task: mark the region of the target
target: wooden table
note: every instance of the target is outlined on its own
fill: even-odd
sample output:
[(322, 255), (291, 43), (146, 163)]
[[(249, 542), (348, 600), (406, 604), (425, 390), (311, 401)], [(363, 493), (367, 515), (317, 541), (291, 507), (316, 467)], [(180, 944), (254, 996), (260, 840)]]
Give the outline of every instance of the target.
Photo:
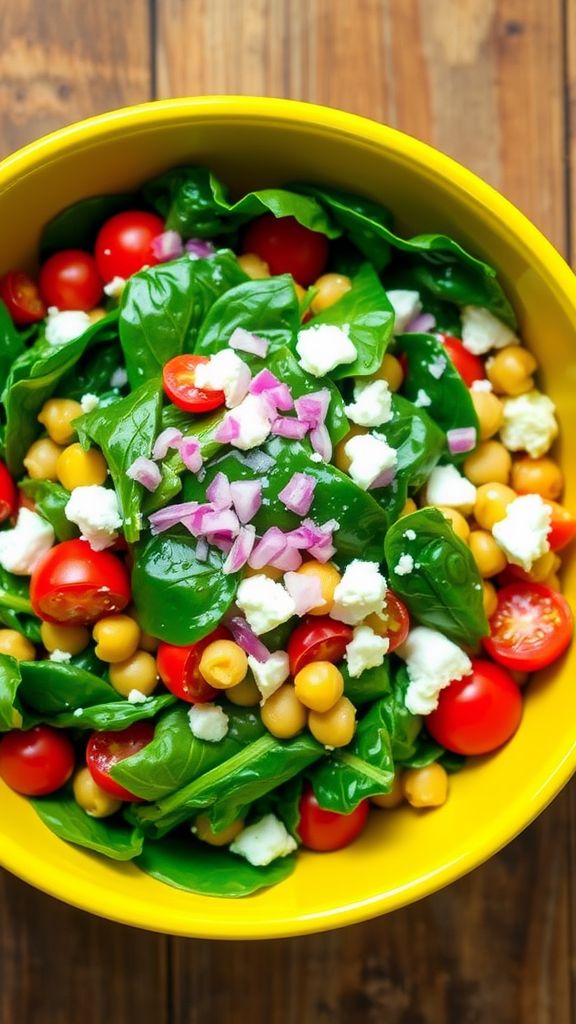
[[(329, 104), (388, 122), (431, 142), (466, 163), (518, 204), (565, 254), (571, 252), (576, 194), (576, 0), (97, 0), (0, 0), (0, 146), (5, 153), (49, 130), (96, 112), (152, 98), (202, 93), (238, 93), (282, 95)], [(7, 875), (0, 876), (0, 1024), (244, 1024), (381, 1024), (570, 1024), (575, 1020), (574, 787), (569, 787), (528, 831), (489, 863), (444, 892), (380, 920), (318, 937), (254, 944), (175, 940), (112, 925), (57, 903)]]

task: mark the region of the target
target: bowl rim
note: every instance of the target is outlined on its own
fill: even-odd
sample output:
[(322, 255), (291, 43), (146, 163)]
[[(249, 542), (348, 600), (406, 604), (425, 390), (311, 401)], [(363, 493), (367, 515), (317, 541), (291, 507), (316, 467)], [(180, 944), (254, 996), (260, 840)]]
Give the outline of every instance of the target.
[[(192, 116), (197, 120), (236, 118), (278, 122), (296, 128), (304, 122), (335, 136), (349, 136), (393, 151), (397, 158), (426, 165), (427, 173), (450, 184), (451, 191), (465, 194), (488, 212), (490, 219), (503, 221), (529, 253), (531, 261), (576, 325), (576, 277), (559, 252), (518, 208), (469, 169), (433, 147), (401, 131), (362, 116), (321, 105), (288, 99), (235, 95), (210, 95), (151, 101), (106, 112), (63, 127), (24, 146), (0, 162), (0, 194), (8, 190), (15, 179), (25, 176), (41, 163), (50, 162), (88, 139), (93, 145), (125, 128), (137, 130), (158, 122), (175, 123)], [(172, 921), (166, 928), (159, 927), (155, 908), (142, 901), (130, 900), (125, 910), (113, 895), (80, 881), (74, 882), (64, 870), (44, 872), (41, 851), (30, 851), (9, 840), (0, 846), (0, 866), (44, 892), (78, 908), (126, 925), (191, 937), (219, 939), (247, 939), (278, 938), (307, 934), (352, 924), (392, 911), (433, 893), (480, 865), (518, 835), (553, 799), (576, 770), (576, 739), (532, 798), (530, 806), (513, 807), (495, 831), (430, 874), (388, 892), (309, 915), (284, 915), (267, 923), (236, 920), (228, 929), (212, 920), (208, 911), (201, 919)]]

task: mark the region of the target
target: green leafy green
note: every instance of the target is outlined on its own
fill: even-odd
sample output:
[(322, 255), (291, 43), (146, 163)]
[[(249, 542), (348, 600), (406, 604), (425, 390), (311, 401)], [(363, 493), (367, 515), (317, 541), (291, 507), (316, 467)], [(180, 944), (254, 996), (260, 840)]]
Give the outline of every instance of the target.
[(80, 535), (76, 526), (67, 519), (64, 511), (70, 497), (70, 492), (60, 485), (49, 480), (25, 478), (19, 484), (21, 490), (35, 502), (37, 512), (47, 520), (53, 527), (57, 540), (62, 541), (71, 539)]
[(280, 883), (294, 871), (295, 857), (278, 858), (265, 867), (255, 867), (243, 858), (235, 855), (224, 848), (218, 849), (190, 839), (166, 839), (161, 842), (146, 842), (142, 853), (136, 861), (137, 866), (145, 873), (170, 886), (187, 891), (209, 896), (230, 898), (247, 896), (262, 888)]
[(23, 336), (15, 327), (11, 317), (3, 301), (0, 300), (0, 381), (5, 381), (13, 363), (24, 350), (24, 340)]
[(359, 677), (351, 677), (348, 668), (347, 662), (343, 662), (338, 666), (344, 680), (344, 694), (358, 707), (383, 697), (390, 689), (390, 674), (389, 659), (385, 658), (382, 666), (365, 669)]
[(313, 770), (311, 777), (314, 793), (321, 807), (333, 811), (346, 814), (350, 813), (366, 798), (391, 791), (394, 775), (394, 767), (384, 699), (373, 704), (358, 724), (354, 738), (347, 747), (335, 750), (332, 755)]
[(38, 815), (51, 831), (61, 839), (91, 850), (117, 861), (129, 861), (140, 855), (143, 848), (143, 836), (139, 830), (129, 826), (117, 816), (105, 819), (95, 819), (84, 812), (69, 791), (61, 791), (53, 795), (39, 798), (31, 798), (31, 804)]
[(104, 703), (89, 707), (77, 707), (75, 711), (65, 711), (51, 717), (48, 722), (56, 728), (70, 728), (120, 731), (139, 721), (152, 719), (167, 708), (175, 704), (176, 698), (169, 694), (163, 694), (149, 696), (145, 702), (131, 703), (127, 700)]
[[(494, 315), (514, 330), (517, 326), (515, 314), (496, 277), (488, 274), (468, 264), (425, 263), (412, 263), (414, 264), (400, 270), (388, 287), (397, 287), (413, 289), (419, 291), (424, 309), (439, 317), (440, 326), (444, 326), (451, 310), (458, 324), (460, 310), (468, 305), (486, 308)], [(456, 336), (461, 336), (458, 328)]]
[(332, 218), (336, 224), (356, 247), (372, 264), (377, 271), (381, 270), (390, 262), (390, 246), (378, 228), (383, 228), (385, 232), (390, 230), (392, 223), (392, 216), (389, 210), (372, 200), (339, 190), (312, 186), (303, 186), (298, 184), (294, 186), (296, 191), (302, 190), (318, 199), (330, 212)]
[(138, 204), (133, 195), (111, 194), (86, 198), (72, 204), (61, 211), (44, 226), (40, 241), (40, 258), (44, 259), (53, 253), (64, 249), (77, 248), (88, 250), (92, 249), (101, 226), (110, 217), (125, 210), (137, 208)]
[(380, 703), (380, 716), (388, 731), (390, 739), (392, 757), (395, 763), (409, 764), (417, 749), (422, 728), (422, 717), (412, 714), (407, 708), (405, 702), (406, 693), (409, 683), (408, 673), (403, 663), (397, 664), (393, 676), (392, 684), (390, 691)]
[(0, 655), (0, 733), (22, 726), (22, 716), (16, 704), (17, 695), (21, 680), (21, 674), (18, 668), (18, 661), (6, 655)]
[(99, 397), (101, 404), (110, 398), (111, 388), (111, 379), (121, 360), (121, 355), (117, 342), (110, 344), (104, 344), (93, 350), (89, 350), (79, 361), (70, 372), (61, 379), (58, 386), (58, 396), (80, 401), (85, 394), (93, 394)]
[(246, 281), (232, 288), (216, 300), (208, 312), (199, 330), (195, 350), (198, 354), (209, 355), (225, 347), (235, 328), (244, 328), (270, 341), (269, 354), (284, 345), (292, 347), (300, 324), (300, 309), (292, 277), (286, 274), (259, 280)]
[(395, 449), (397, 454), (396, 473), (393, 481), (384, 488), (373, 489), (373, 495), (387, 511), (391, 520), (397, 518), (409, 494), (417, 491), (422, 487), (445, 451), (445, 434), (425, 411), (397, 394), (392, 397), (392, 419), (377, 431), (386, 437), (388, 444)]
[(0, 565), (0, 623), (4, 626), (15, 630), (26, 636), (35, 643), (40, 640), (39, 623), (33, 613), (29, 598), (29, 577), (17, 576), (8, 572)]

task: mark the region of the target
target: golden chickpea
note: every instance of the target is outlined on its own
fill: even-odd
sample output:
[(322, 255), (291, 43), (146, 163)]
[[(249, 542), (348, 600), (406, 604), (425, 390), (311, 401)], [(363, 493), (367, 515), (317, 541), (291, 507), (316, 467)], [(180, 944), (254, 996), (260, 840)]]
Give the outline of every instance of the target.
[(325, 712), (332, 708), (342, 696), (344, 689), (344, 682), (342, 674), (335, 665), (327, 661), (315, 661), (306, 665), (295, 675), (294, 684), (296, 695), (302, 704), (311, 710)]
[(470, 392), (471, 397), (479, 422), (479, 435), (481, 440), (486, 440), (493, 436), (501, 427), (503, 420), (504, 408), (500, 399), (493, 392), (477, 391), (472, 389)]
[(42, 621), (40, 629), (42, 643), (49, 652), (60, 650), (73, 655), (79, 654), (88, 646), (90, 639), (90, 634), (88, 629), (82, 626), (69, 626), (57, 625)]
[(46, 436), (34, 442), (28, 450), (23, 462), (25, 468), (31, 479), (48, 480), (55, 482), (57, 478), (57, 466), (59, 458), (64, 449)]
[(323, 602), (309, 610), (308, 614), (315, 615), (329, 615), (332, 609), (334, 601), (334, 592), (341, 580), (341, 576), (337, 569), (330, 563), (322, 563), (312, 560), (302, 564), (296, 572), (301, 576), (318, 579)]
[(103, 319), (107, 315), (106, 310), (101, 307), (96, 307), (87, 313), (88, 317), (92, 325), (93, 324)]
[(496, 590), (492, 583), (485, 579), (482, 580), (483, 592), (483, 605), (485, 614), (488, 619), (490, 619), (497, 609), (498, 603), (497, 591)]
[(226, 828), (216, 833), (214, 831), (207, 814), (201, 814), (196, 819), (194, 825), (194, 831), (198, 839), (215, 847), (220, 847), (228, 845), (241, 832), (244, 827), (244, 822), (241, 818), (234, 822)]
[(436, 762), (425, 767), (409, 769), (403, 774), (402, 783), (405, 798), (412, 807), (419, 808), (437, 807), (445, 804), (448, 794), (448, 776), (444, 768)]
[(467, 543), (470, 533), (470, 528), (468, 523), (464, 516), (457, 510), (446, 506), (437, 506), (437, 511), (441, 512), (445, 519), (449, 521), (456, 535), (463, 541)]
[(243, 707), (253, 707), (259, 705), (261, 698), (261, 694), (250, 672), (246, 676), (244, 680), (226, 691), (226, 697), (232, 704)]
[(495, 356), (488, 360), (486, 367), (487, 375), (496, 393), (511, 396), (516, 396), (532, 390), (534, 383), (532, 375), (537, 367), (537, 363), (531, 352), (519, 345), (511, 345), (500, 350)]
[(542, 582), (553, 590), (560, 592), (562, 591), (562, 584), (560, 579), (557, 573), (552, 573), (544, 580)]
[(494, 525), (505, 517), (508, 505), (516, 498), (516, 494), (509, 486), (496, 482), (489, 482), (478, 487), (474, 509), (474, 516), (479, 526), (486, 530), (491, 530)]
[(247, 253), (237, 257), (238, 264), (247, 276), (253, 280), (265, 279), (271, 276), (268, 264), (256, 254)]
[(404, 373), (400, 362), (393, 354), (385, 353), (381, 366), (370, 379), (374, 380), (379, 379), (387, 382), (391, 391), (394, 392), (398, 391), (402, 384), (404, 377)]
[(102, 617), (94, 626), (92, 635), (96, 644), (95, 653), (100, 660), (112, 663), (124, 662), (134, 654), (139, 646), (140, 636), (140, 629), (137, 623), (130, 616), (123, 614)]
[(155, 653), (159, 646), (160, 641), (155, 637), (150, 634), (141, 631), (139, 645), (140, 649), (151, 653)]
[(307, 719), (307, 710), (298, 698), (294, 686), (290, 683), (285, 683), (267, 699), (261, 709), (261, 715), (262, 723), (273, 736), (280, 739), (288, 739), (298, 734), (304, 729)]
[(36, 655), (36, 649), (32, 642), (15, 630), (0, 628), (0, 654), (8, 655), (19, 661), (30, 661), (35, 659)]
[(138, 649), (132, 656), (122, 662), (111, 664), (109, 674), (111, 684), (116, 691), (127, 698), (132, 690), (138, 691), (146, 696), (150, 696), (156, 688), (158, 683), (158, 676), (155, 658), (149, 653)]
[(313, 314), (317, 314), (330, 307), (343, 297), (344, 294), (351, 290), (352, 284), (350, 278), (345, 275), (334, 273), (327, 273), (318, 278), (314, 283), (313, 287), (317, 290), (315, 295), (311, 302), (311, 309)]
[(82, 415), (82, 409), (80, 403), (71, 399), (57, 398), (50, 398), (43, 405), (37, 419), (45, 427), (50, 438), (57, 444), (66, 445), (70, 443), (76, 433), (71, 424), (73, 420)]
[(346, 445), (353, 437), (368, 434), (367, 428), (355, 425), (353, 425), (345, 437), (335, 446), (334, 453), (334, 463), (343, 473), (348, 473), (350, 467), (351, 461), (345, 450)]
[(245, 579), (256, 575), (263, 575), (275, 582), (279, 581), (284, 576), (284, 570), (279, 569), (272, 566), (267, 566), (257, 569), (247, 566), (244, 575)]
[(122, 801), (114, 798), (103, 790), (94, 780), (88, 768), (82, 768), (73, 777), (73, 792), (76, 803), (92, 818), (105, 818), (117, 812), (122, 805)]
[(206, 682), (217, 689), (228, 689), (242, 682), (246, 675), (248, 670), (247, 656), (240, 646), (233, 641), (224, 639), (215, 641), (207, 646), (202, 654), (199, 665), (199, 670)]
[(405, 503), (399, 515), (399, 519), (407, 515), (411, 514), (416, 511), (418, 507), (415, 502), (412, 498), (408, 498)]
[(464, 474), (474, 485), (478, 486), (492, 482), (507, 484), (509, 480), (512, 463), (510, 452), (499, 442), (494, 440), (487, 440), (480, 443), (477, 449), (466, 458), (463, 465)]
[(523, 457), (516, 460), (512, 466), (512, 485), (518, 494), (536, 493), (546, 500), (557, 500), (561, 495), (564, 485), (564, 478), (562, 470), (556, 462), (550, 458), (544, 457), (533, 459), (529, 457)]
[(507, 559), (503, 552), (490, 532), (482, 530), (473, 530), (470, 535), (469, 542), (469, 547), (481, 577), (489, 578), (503, 571), (507, 564)]
[(544, 554), (534, 562), (530, 571), (522, 574), (523, 578), (536, 582), (543, 582), (551, 575), (557, 571), (560, 561), (552, 550)]
[(400, 771), (397, 771), (394, 777), (392, 787), (389, 793), (377, 795), (371, 798), (371, 802), (379, 808), (389, 809), (393, 809), (401, 805), (404, 800), (404, 795), (403, 791)]
[(64, 449), (58, 458), (56, 470), (58, 479), (63, 486), (70, 491), (79, 486), (100, 485), (105, 483), (108, 472), (107, 464), (101, 452), (93, 447), (86, 452), (78, 442)]
[(356, 725), (356, 708), (348, 698), (342, 696), (327, 712), (321, 712), (310, 710), (308, 717), (308, 726), (311, 733), (318, 742), (328, 747), (337, 748), (345, 746), (352, 740)]

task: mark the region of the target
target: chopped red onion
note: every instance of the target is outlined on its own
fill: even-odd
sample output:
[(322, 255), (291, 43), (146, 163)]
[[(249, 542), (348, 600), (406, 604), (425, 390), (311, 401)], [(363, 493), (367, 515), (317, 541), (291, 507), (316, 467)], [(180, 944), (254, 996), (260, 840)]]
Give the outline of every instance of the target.
[(251, 526), (244, 526), (240, 530), (230, 550), (228, 557), (222, 567), (222, 573), (229, 574), (235, 573), (242, 569), (247, 562), (255, 543), (255, 527)]
[(267, 369), (262, 369), (252, 380), (250, 386), (250, 393), (256, 395), (261, 395), (263, 392), (280, 387), (281, 383), (277, 377), (272, 372)]
[(312, 429), (309, 436), (310, 442), (315, 452), (320, 455), (324, 462), (330, 462), (332, 455), (332, 442), (327, 427), (322, 423)]
[(282, 383), (275, 387), (270, 389), (267, 393), (279, 411), (291, 411), (294, 407), (294, 401), (290, 390), (287, 384)]
[(189, 504), (194, 504), (195, 508), (191, 510), (190, 514), (183, 515), (180, 521), (194, 536), (198, 536), (207, 531), (203, 531), (203, 524), (206, 514), (213, 511), (213, 507), (211, 503), (198, 504), (197, 502)]
[(307, 576), (294, 572), (288, 571), (284, 577), (284, 584), (287, 591), (293, 599), (296, 609), (296, 615), (302, 616), (312, 609), (327, 604), (322, 595), (320, 579), (316, 576)]
[(232, 503), (232, 499), (229, 479), (223, 472), (218, 472), (206, 490), (206, 495), (209, 500), (217, 511), (231, 508)]
[(248, 654), (253, 656), (258, 662), (265, 663), (270, 657), (270, 651), (254, 633), (244, 618), (240, 616), (235, 616), (226, 620), (226, 624), (233, 636), (236, 643)]
[(154, 443), (152, 454), (153, 460), (160, 460), (164, 458), (170, 448), (179, 449), (183, 436), (182, 432), (176, 428), (172, 427), (168, 427), (159, 434)]
[(201, 562), (205, 562), (207, 560), (209, 552), (209, 547), (208, 542), (205, 537), (201, 537), (197, 540), (195, 555), (196, 553), (196, 559)]
[(240, 434), (240, 425), (238, 421), (233, 415), (227, 414), (215, 432), (214, 436), (215, 440), (221, 443), (227, 443), (232, 442), (238, 438)]
[(477, 441), (477, 433), (475, 427), (464, 427), (448, 430), (446, 435), (447, 439), (448, 449), (452, 455), (463, 454), (471, 451), (475, 448)]
[(328, 536), (318, 543), (309, 548), (308, 553), (319, 562), (326, 563), (333, 557), (336, 552), (336, 549), (332, 543), (331, 538)]
[(404, 330), (404, 333), (428, 333), (434, 329), (436, 325), (436, 318), (430, 313), (423, 312), (417, 315), (408, 323)]
[(180, 456), (186, 468), (192, 473), (196, 473), (201, 469), (203, 460), (202, 456), (200, 443), (197, 438), (183, 438), (180, 444), (179, 449)]
[(303, 516), (307, 515), (313, 500), (316, 483), (314, 478), (304, 473), (296, 472), (278, 495), (279, 500), (290, 510), (296, 514)]
[(182, 239), (178, 232), (172, 230), (168, 230), (153, 238), (151, 245), (152, 252), (155, 258), (159, 262), (164, 262), (178, 258), (182, 255), (184, 250)]
[(230, 348), (256, 355), (262, 358), (266, 357), (268, 351), (269, 343), (266, 339), (260, 337), (238, 326), (233, 332), (228, 342)]
[(214, 254), (215, 250), (214, 246), (210, 242), (200, 239), (190, 239), (185, 244), (185, 250), (192, 256), (198, 258), (206, 258)]
[(176, 525), (183, 523), (185, 519), (193, 514), (198, 508), (198, 502), (194, 501), (170, 505), (156, 511), (149, 516), (149, 520), (152, 534), (156, 535), (169, 529)]
[(277, 527), (270, 527), (264, 534), (255, 547), (252, 552), (249, 559), (249, 565), (254, 569), (259, 569), (269, 564), (281, 554), (285, 550), (287, 542), (285, 533)]
[(206, 538), (209, 545), (217, 548), (226, 554), (230, 552), (233, 546), (234, 541), (230, 536), (222, 533), (208, 534)]
[(368, 490), (371, 490), (388, 486), (394, 480), (396, 473), (396, 467), (392, 467), (385, 470), (369, 485)]
[(294, 548), (286, 547), (286, 549), (275, 559), (269, 564), (273, 567), (279, 569), (285, 572), (297, 570), (301, 565), (303, 560), (298, 550)]
[(150, 459), (140, 456), (130, 465), (126, 471), (126, 476), (142, 485), (150, 492), (154, 492), (160, 484), (162, 477), (160, 469), (155, 462)]
[(318, 392), (311, 393), (303, 396), (295, 400), (294, 404), (298, 418), (306, 422), (312, 427), (316, 427), (322, 424), (326, 417), (330, 403), (330, 393), (328, 389), (323, 389)]
[[(231, 537), (236, 536), (239, 530), (240, 526), (238, 519), (235, 513), (230, 509), (217, 510), (212, 507), (203, 512), (201, 519), (201, 525), (198, 532), (205, 535), (210, 534), (217, 534), (230, 533)], [(192, 519), (199, 514), (194, 513)]]
[(304, 438), (309, 428), (307, 423), (298, 420), (294, 418), (284, 417), (277, 417), (272, 423), (271, 428), (271, 432), (276, 435), (291, 439), (296, 439), (300, 440)]
[(262, 500), (261, 495), (261, 485), (260, 481), (255, 481), (247, 480), (245, 481), (234, 481), (230, 482), (230, 491), (232, 502), (240, 523), (245, 524), (250, 522), (257, 513), (261, 505)]

